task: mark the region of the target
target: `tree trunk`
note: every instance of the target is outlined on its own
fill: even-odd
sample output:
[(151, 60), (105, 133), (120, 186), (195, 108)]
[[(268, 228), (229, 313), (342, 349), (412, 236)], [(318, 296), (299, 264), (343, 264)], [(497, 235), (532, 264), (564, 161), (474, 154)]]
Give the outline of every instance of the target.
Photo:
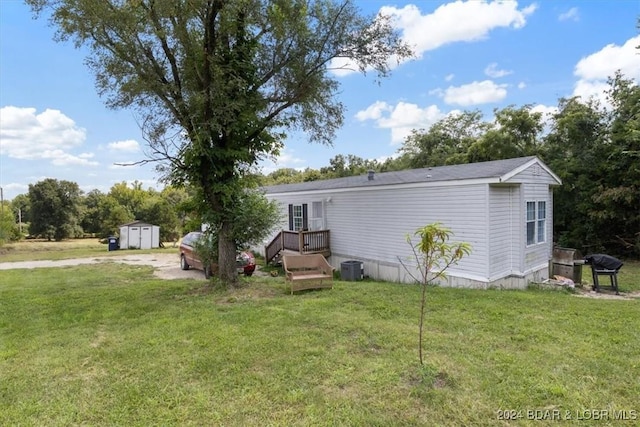
[(236, 286), (238, 282), (238, 275), (236, 269), (236, 248), (232, 233), (232, 225), (231, 220), (223, 220), (218, 236), (218, 273), (220, 280), (232, 286)]

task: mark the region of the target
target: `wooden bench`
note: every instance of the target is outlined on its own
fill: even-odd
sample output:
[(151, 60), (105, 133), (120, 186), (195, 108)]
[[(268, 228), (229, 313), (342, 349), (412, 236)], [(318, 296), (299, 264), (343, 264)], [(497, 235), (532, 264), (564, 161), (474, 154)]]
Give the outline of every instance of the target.
[(334, 268), (329, 264), (322, 254), (292, 255), (287, 254), (283, 256), (282, 262), (285, 273), (285, 281), (290, 283), (292, 295), (294, 291), (309, 289), (328, 288), (333, 288), (333, 272)]

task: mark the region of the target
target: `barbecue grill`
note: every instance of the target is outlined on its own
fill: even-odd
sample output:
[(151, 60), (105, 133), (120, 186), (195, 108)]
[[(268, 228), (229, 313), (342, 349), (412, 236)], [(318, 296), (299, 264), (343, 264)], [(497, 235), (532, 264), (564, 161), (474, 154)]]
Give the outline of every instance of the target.
[(620, 260), (612, 256), (604, 254), (592, 254), (585, 257), (585, 263), (591, 266), (593, 279), (593, 290), (599, 292), (600, 288), (598, 276), (602, 275), (610, 277), (612, 290), (615, 290), (617, 296), (619, 294), (617, 278), (617, 274), (623, 264)]

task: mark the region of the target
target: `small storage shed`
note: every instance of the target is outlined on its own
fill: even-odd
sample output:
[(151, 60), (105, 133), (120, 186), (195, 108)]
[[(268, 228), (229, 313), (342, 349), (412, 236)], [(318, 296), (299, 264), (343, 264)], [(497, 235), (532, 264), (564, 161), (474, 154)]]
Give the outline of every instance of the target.
[(159, 233), (159, 226), (150, 224), (137, 220), (130, 223), (124, 224), (120, 226), (120, 249), (144, 249), (159, 248), (160, 244)]
[(530, 281), (541, 281), (549, 276), (549, 262), (552, 257), (553, 197), (552, 188), (562, 182), (537, 156), (494, 161), (380, 173), (327, 180), (264, 187), (267, 199), (278, 201), (284, 218), (280, 234), (288, 239), (299, 234), (303, 243), (307, 243), (308, 234), (324, 232), (330, 245), (330, 262), (336, 269), (347, 260), (361, 261), (365, 277), (400, 282), (413, 281), (405, 268), (416, 269), (406, 237), (418, 228), (439, 221), (454, 232), (452, 240), (471, 243), (473, 253), (448, 270), (448, 278), (441, 284), (456, 287), (495, 288), (525, 288)]

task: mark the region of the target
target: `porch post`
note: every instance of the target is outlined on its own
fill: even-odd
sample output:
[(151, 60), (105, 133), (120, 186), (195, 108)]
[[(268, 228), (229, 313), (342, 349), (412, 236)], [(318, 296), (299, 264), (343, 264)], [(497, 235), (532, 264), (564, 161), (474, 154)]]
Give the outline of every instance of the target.
[(302, 254), (304, 253), (304, 239), (303, 232), (301, 229), (299, 232), (299, 253)]

